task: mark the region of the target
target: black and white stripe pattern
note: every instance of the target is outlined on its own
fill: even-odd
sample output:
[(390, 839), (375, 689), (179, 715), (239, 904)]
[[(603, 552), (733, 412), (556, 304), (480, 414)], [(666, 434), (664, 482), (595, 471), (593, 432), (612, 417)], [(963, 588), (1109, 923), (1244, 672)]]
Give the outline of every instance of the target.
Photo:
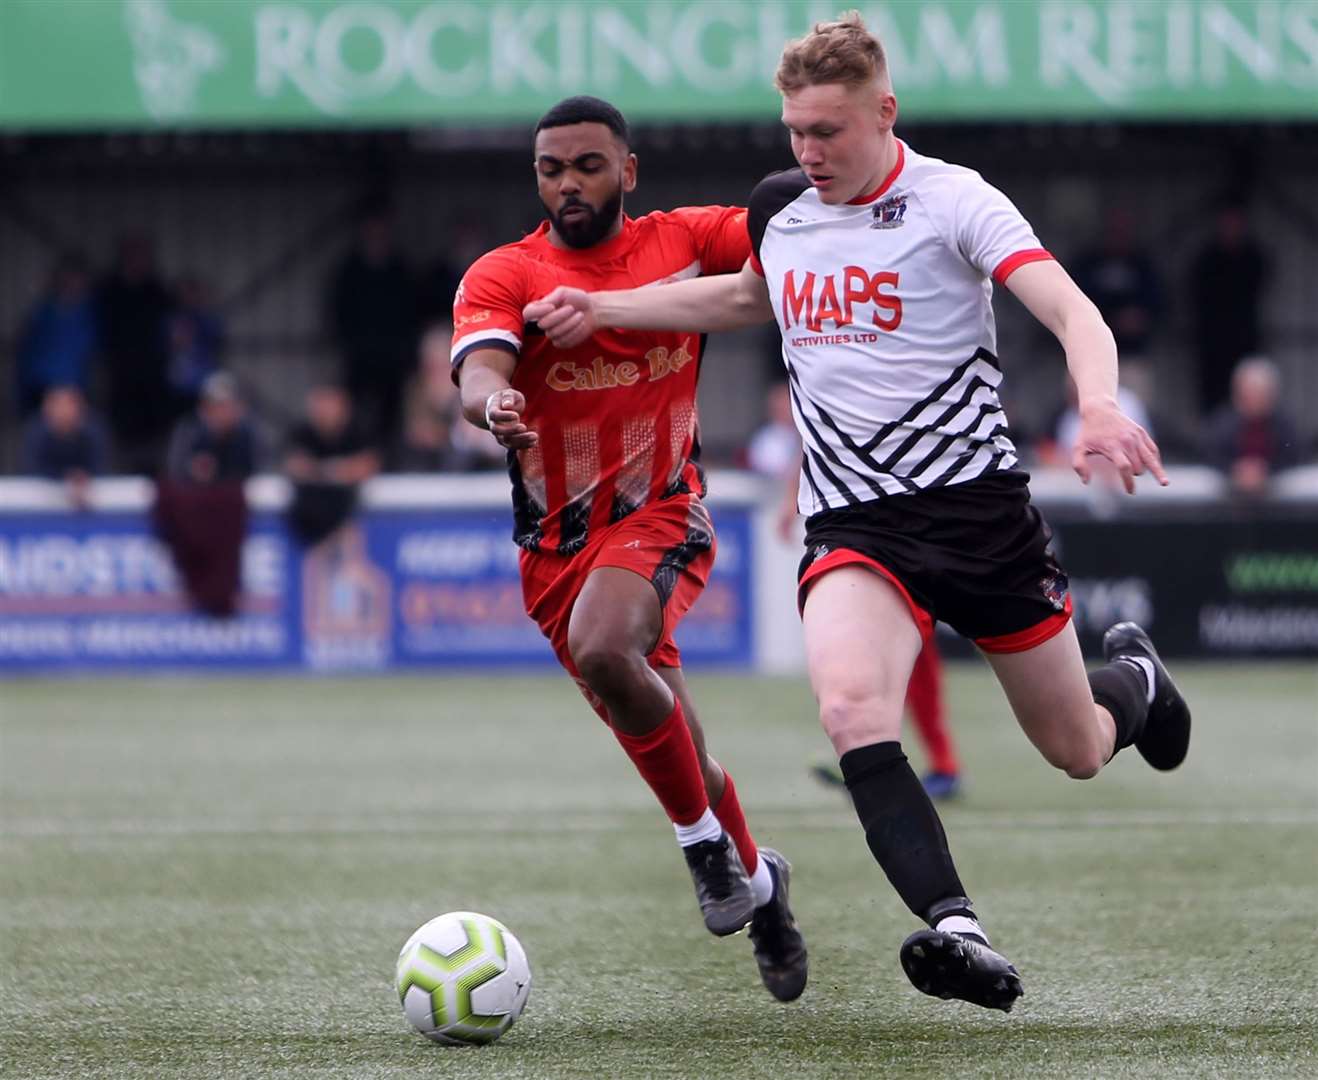
[(850, 431), (819, 402), (811, 400), (790, 360), (787, 367), (793, 407), (803, 439), (803, 479), (813, 501), (812, 513), (887, 496), (935, 488), (1015, 465), (1018, 459), (1007, 433), (1007, 422), (995, 389), (1002, 379), (995, 356), (981, 348), (893, 421), (872, 432)]

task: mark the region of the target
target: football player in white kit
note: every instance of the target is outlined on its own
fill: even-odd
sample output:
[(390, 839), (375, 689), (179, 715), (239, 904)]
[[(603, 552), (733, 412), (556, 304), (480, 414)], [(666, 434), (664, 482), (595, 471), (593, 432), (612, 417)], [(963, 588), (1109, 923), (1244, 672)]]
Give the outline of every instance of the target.
[(1014, 205), (973, 171), (920, 155), (893, 134), (898, 110), (881, 45), (853, 12), (786, 45), (776, 77), (797, 169), (768, 177), (752, 193), (748, 218), (753, 254), (740, 273), (593, 295), (560, 287), (524, 310), (556, 344), (573, 345), (600, 327), (719, 331), (777, 318), (804, 454), (799, 501), (808, 526), (799, 590), (810, 679), (870, 849), (901, 898), (929, 926), (905, 939), (899, 958), (913, 984), (925, 993), (1007, 1010), (1022, 993), (1018, 971), (990, 945), (958, 877), (939, 818), (900, 747), (903, 699), (915, 659), (939, 618), (975, 642), (987, 657), (1023, 730), (1048, 761), (1075, 779), (1091, 778), (1122, 748), (1133, 744), (1156, 769), (1175, 769), (1189, 749), (1190, 712), (1142, 628), (1119, 623), (1104, 635), (1105, 666), (1087, 675), (1073, 625), (1067, 578), (1049, 548), (1051, 533), (1031, 502), (996, 392), (1000, 380), (991, 299), (994, 281), (1004, 285), (1059, 339), (1080, 394), (1081, 428), (1072, 464), (1087, 482), (1094, 455), (1112, 463), (1129, 493), (1145, 470), (1167, 484), (1156, 445), (1116, 404), (1117, 360), (1113, 337), (1094, 306), (1041, 244)]

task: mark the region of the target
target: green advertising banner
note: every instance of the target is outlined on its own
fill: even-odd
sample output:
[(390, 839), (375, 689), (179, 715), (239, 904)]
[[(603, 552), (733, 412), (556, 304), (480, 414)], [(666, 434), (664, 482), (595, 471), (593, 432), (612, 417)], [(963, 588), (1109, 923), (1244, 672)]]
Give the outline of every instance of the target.
[[(479, 125), (532, 119), (560, 96), (585, 92), (607, 97), (635, 119), (773, 119), (779, 107), (770, 80), (783, 42), (850, 5), (840, 0), (128, 0), (0, 0), (0, 128), (41, 130), (117, 126)], [(1318, 0), (892, 0), (856, 4), (886, 44), (899, 100), (907, 117), (936, 119), (1057, 118), (1318, 118)]]

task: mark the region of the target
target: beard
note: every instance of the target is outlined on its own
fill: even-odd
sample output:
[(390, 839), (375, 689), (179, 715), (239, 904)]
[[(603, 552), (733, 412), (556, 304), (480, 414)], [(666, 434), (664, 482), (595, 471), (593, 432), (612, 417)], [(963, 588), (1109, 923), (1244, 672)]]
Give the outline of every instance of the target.
[[(590, 248), (601, 242), (613, 228), (622, 209), (623, 193), (620, 183), (598, 210), (582, 200), (567, 199), (556, 213), (546, 205), (544, 207), (553, 226), (562, 240), (570, 247), (576, 249)], [(585, 216), (564, 221), (561, 213), (569, 208), (577, 208), (587, 211)]]

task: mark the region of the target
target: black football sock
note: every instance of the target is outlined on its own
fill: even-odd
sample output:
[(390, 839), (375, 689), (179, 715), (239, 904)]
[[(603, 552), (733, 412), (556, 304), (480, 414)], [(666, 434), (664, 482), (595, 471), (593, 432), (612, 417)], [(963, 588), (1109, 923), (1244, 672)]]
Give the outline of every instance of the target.
[(840, 765), (870, 849), (896, 891), (914, 914), (935, 926), (938, 919), (958, 914), (974, 917), (952, 859), (942, 825), (929, 798), (897, 741), (888, 741), (857, 748), (842, 755)]
[(1124, 660), (1117, 660), (1090, 673), (1088, 679), (1094, 701), (1112, 715), (1117, 730), (1113, 754), (1136, 741), (1143, 732), (1148, 712), (1148, 687), (1146, 675), (1139, 666)]

